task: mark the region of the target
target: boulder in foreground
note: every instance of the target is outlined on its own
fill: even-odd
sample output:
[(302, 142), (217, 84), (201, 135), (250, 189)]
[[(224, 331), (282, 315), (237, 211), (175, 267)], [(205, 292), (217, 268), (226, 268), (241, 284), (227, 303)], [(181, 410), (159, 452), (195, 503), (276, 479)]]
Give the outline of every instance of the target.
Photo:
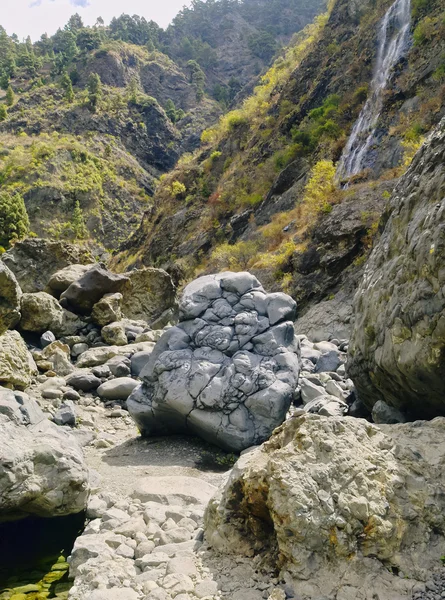
[[(262, 446), (243, 455), (236, 465), (227, 483), (209, 505), (206, 515), (206, 539), (219, 551), (249, 555), (268, 552), (297, 597), (371, 598), (362, 591), (371, 590), (375, 597), (396, 600), (411, 598), (415, 580), (424, 580), (430, 570), (437, 566), (445, 543), (445, 419), (378, 427), (360, 419), (306, 415), (290, 419)], [(400, 570), (405, 578), (392, 575)]]
[(185, 288), (179, 307), (181, 322), (166, 332), (157, 343), (148, 363), (139, 376), (145, 382), (133, 392), (126, 405), (143, 435), (174, 433), (193, 433), (229, 451), (239, 451), (266, 440), (275, 428), (283, 422), (293, 397), (299, 374), (299, 346), (294, 334), (293, 321), (296, 310), (296, 303), (286, 294), (266, 294), (257, 279), (249, 273), (226, 273), (199, 278)]
[(32, 515), (42, 517), (63, 516), (80, 512), (86, 508), (89, 493), (88, 472), (81, 449), (74, 437), (67, 431), (50, 422), (41, 411), (37, 404), (25, 394), (0, 388), (0, 521), (15, 520)]

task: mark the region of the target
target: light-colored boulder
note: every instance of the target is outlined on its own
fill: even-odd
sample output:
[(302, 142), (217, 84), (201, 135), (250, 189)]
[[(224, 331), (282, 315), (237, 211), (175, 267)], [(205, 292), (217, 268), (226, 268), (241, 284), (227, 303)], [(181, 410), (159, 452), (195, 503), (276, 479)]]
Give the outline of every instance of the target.
[(102, 328), (101, 335), (105, 343), (116, 346), (123, 346), (128, 344), (128, 340), (125, 331), (125, 326), (123, 322), (115, 322), (107, 325)]
[[(143, 435), (174, 433), (193, 433), (229, 451), (240, 451), (267, 439), (275, 427), (282, 423), (292, 401), (298, 380), (300, 366), (298, 341), (295, 337), (292, 322), (287, 320), (275, 322), (279, 317), (286, 319), (295, 314), (296, 303), (287, 294), (266, 294), (258, 280), (249, 273), (226, 273), (199, 278), (185, 288), (179, 307), (181, 323), (167, 330), (157, 344), (146, 366), (140, 374), (143, 384), (135, 390), (128, 400), (129, 411)], [(272, 327), (268, 318), (269, 312), (274, 322)]]
[[(235, 466), (228, 481), (210, 503), (205, 516), (206, 539), (218, 551), (251, 555), (269, 550), (275, 557), (278, 550), (282, 575), (292, 587), (296, 596), (331, 597), (343, 586), (352, 586), (350, 598), (357, 598), (359, 590), (370, 589), (381, 599), (411, 599), (413, 584), (437, 564), (437, 555), (445, 540), (444, 514), (445, 506), (445, 418), (438, 418), (431, 422), (378, 426), (359, 419), (305, 415), (287, 420), (263, 446), (244, 454)], [(404, 573), (404, 579), (391, 574), (391, 567)]]
[(143, 320), (149, 323), (155, 320), (163, 314), (166, 310), (176, 307), (176, 288), (170, 275), (161, 269), (149, 268), (137, 269), (124, 274), (128, 277), (128, 281), (122, 290), (123, 297), (122, 306), (122, 312), (124, 316), (130, 319)]
[(22, 294), (22, 292), (15, 276), (12, 272), (4, 263), (0, 261), (0, 335), (1, 335), (10, 328), (14, 327), (20, 321), (20, 301)]
[(20, 328), (25, 331), (41, 334), (50, 330), (57, 337), (74, 335), (85, 325), (77, 316), (70, 312), (63, 309), (57, 300), (52, 296), (44, 292), (37, 293), (24, 293), (21, 299), (21, 311), (22, 317), (20, 321)]
[(54, 517), (77, 513), (86, 508), (89, 491), (88, 480), (88, 470), (84, 461), (81, 449), (74, 437), (67, 431), (48, 421), (34, 401), (23, 394), (19, 399), (15, 393), (16, 406), (14, 411), (13, 402), (9, 399), (10, 414), (0, 396), (0, 521), (20, 519), (31, 515), (43, 517)]
[(121, 377), (108, 381), (107, 381), (98, 387), (97, 392), (100, 398), (111, 400), (126, 400), (134, 389), (134, 388), (138, 386), (138, 382), (132, 378), (126, 377)]
[(41, 356), (42, 359), (51, 363), (51, 369), (58, 375), (63, 377), (69, 375), (74, 371), (74, 367), (70, 361), (70, 347), (59, 341), (54, 341), (42, 351)]
[(117, 346), (92, 348), (81, 355), (76, 364), (77, 368), (92, 367), (103, 365), (112, 358), (119, 355), (124, 355), (131, 356), (137, 352), (148, 351), (152, 351), (155, 345), (154, 343), (148, 342), (139, 342), (141, 343), (130, 344), (126, 346)]
[(30, 385), (32, 378), (38, 374), (37, 367), (23, 339), (17, 331), (8, 331), (0, 337), (0, 385), (10, 385), (20, 389), (24, 389)]
[(93, 322), (102, 327), (111, 323), (121, 320), (122, 316), (121, 306), (122, 302), (122, 294), (118, 293), (107, 294), (93, 306), (91, 317), (92, 317)]

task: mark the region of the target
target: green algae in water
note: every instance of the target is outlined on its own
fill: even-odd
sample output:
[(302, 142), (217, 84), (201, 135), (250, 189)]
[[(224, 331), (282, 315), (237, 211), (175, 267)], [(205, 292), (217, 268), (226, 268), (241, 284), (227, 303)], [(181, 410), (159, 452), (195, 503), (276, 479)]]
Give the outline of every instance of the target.
[(52, 519), (37, 519), (31, 518), (11, 523), (0, 523), (0, 600), (44, 600), (55, 598), (66, 600), (72, 583), (68, 577), (68, 570), (69, 566), (66, 559), (71, 552), (75, 540), (81, 532), (84, 526), (85, 517), (83, 513), (77, 515)]

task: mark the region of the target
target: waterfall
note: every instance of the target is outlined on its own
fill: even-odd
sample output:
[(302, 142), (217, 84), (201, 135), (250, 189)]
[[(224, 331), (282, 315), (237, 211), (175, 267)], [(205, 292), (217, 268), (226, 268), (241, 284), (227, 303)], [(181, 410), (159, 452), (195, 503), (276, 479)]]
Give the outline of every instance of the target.
[(369, 96), (354, 126), (339, 163), (337, 174), (337, 179), (348, 178), (362, 171), (365, 167), (365, 160), (374, 141), (378, 120), (382, 110), (384, 92), (390, 79), (392, 70), (404, 55), (409, 46), (410, 40), (411, 10), (411, 0), (396, 0), (388, 10), (379, 25), (377, 57)]

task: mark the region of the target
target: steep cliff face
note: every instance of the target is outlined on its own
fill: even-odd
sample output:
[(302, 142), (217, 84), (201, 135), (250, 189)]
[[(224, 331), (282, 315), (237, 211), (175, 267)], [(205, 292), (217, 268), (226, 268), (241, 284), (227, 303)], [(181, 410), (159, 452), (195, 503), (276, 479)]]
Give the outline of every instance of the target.
[[(326, 15), (298, 35), (289, 49), (263, 78), (252, 96), (245, 101), (240, 109), (226, 115), (219, 125), (203, 133), (204, 145), (194, 158), (182, 163), (168, 175), (156, 192), (153, 206), (143, 219), (140, 229), (123, 247), (115, 262), (120, 265), (157, 264), (188, 279), (199, 273), (225, 268), (257, 271), (269, 289), (283, 289), (296, 297), (303, 312), (321, 300), (329, 301), (343, 288), (354, 290), (361, 275), (361, 270), (378, 229), (378, 220), (397, 180), (409, 164), (424, 135), (445, 114), (445, 100), (443, 83), (444, 21), (443, 7), (439, 1), (413, 4), (411, 18), (411, 40), (389, 74), (376, 127), (376, 138), (366, 169), (351, 180), (347, 189), (341, 189), (335, 172), (353, 126), (371, 93), (370, 88), (379, 49), (379, 31), (392, 3), (388, 1), (377, 2), (338, 0)], [(186, 189), (181, 195), (172, 193), (174, 181), (180, 181)]]
[(415, 417), (422, 418), (445, 414), (445, 198), (445, 120), (438, 128), (416, 156), (410, 168), (396, 187), (384, 217), (385, 228), (367, 264), (363, 280), (356, 295), (354, 306), (356, 318), (351, 345), (348, 370), (355, 383), (361, 399), (371, 408), (379, 399)]

